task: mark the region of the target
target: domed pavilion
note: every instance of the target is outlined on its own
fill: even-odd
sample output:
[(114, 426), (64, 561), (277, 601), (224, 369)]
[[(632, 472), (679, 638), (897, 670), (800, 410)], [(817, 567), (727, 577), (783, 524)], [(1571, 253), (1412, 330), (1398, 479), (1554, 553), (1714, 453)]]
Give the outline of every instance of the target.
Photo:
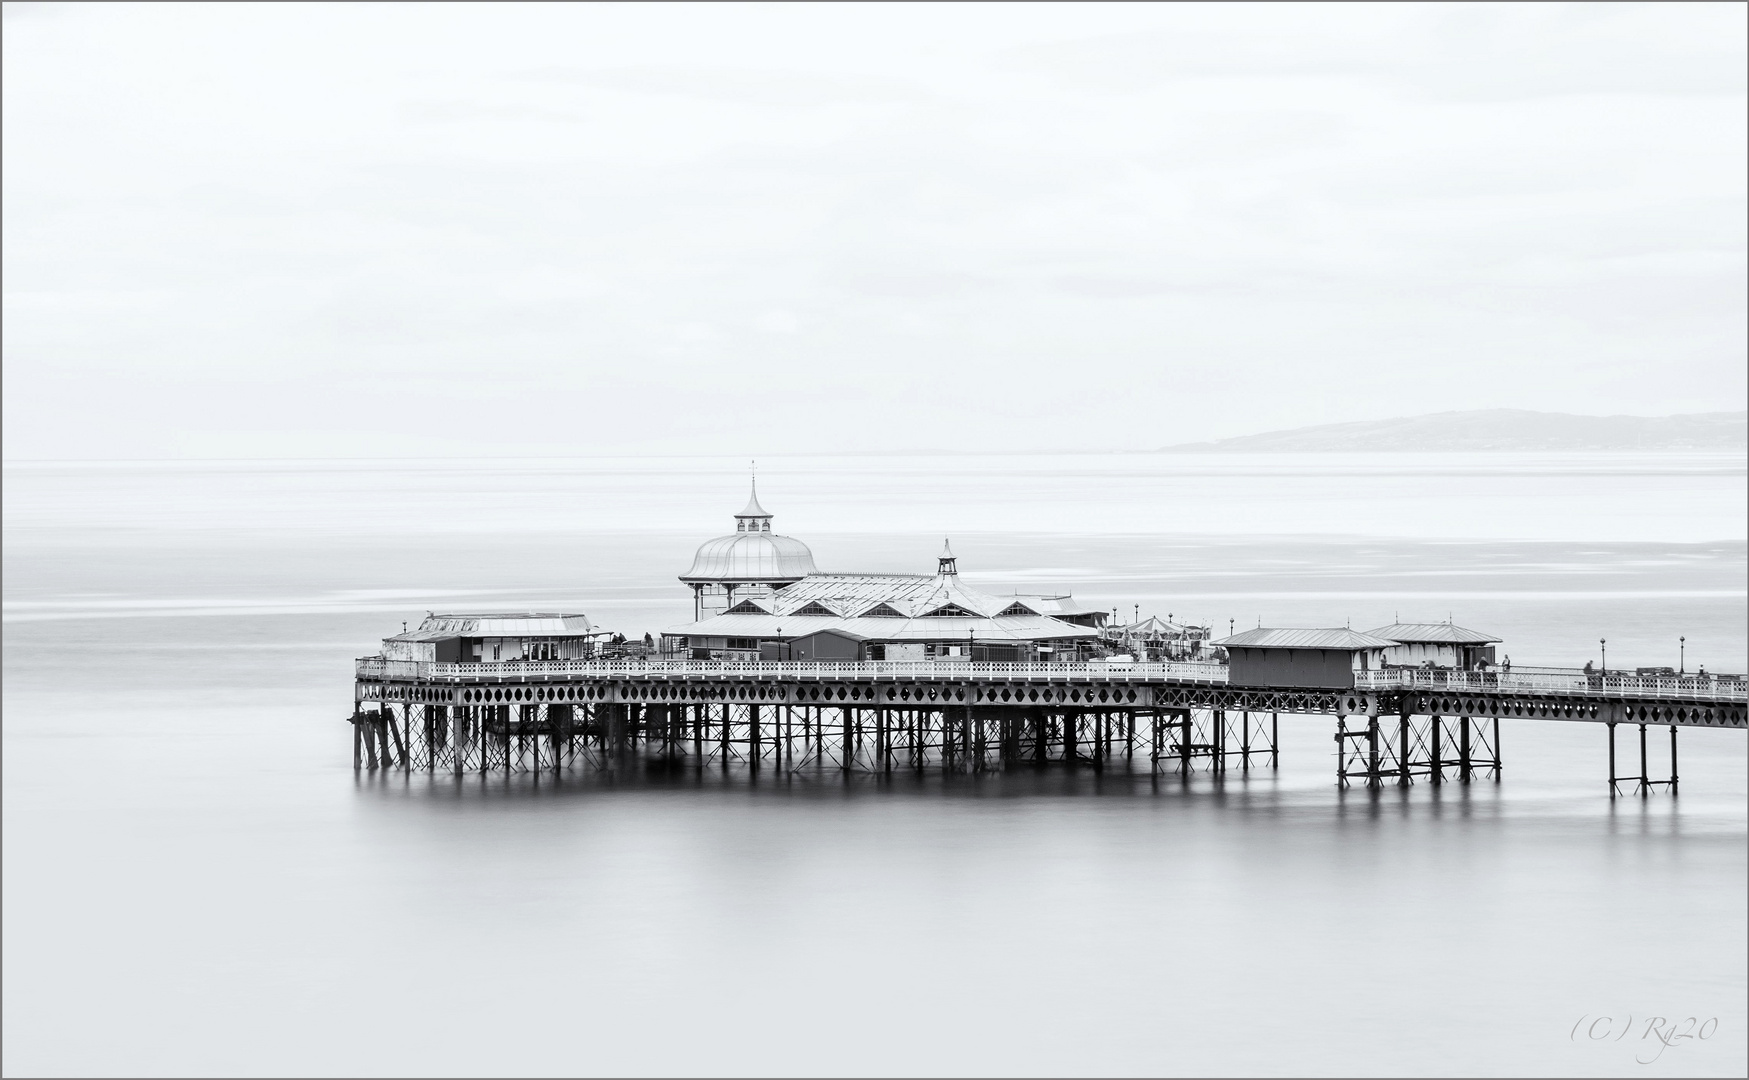
[(803, 541), (771, 532), (772, 516), (758, 501), (755, 481), (747, 506), (736, 517), (736, 532), (708, 540), (699, 547), (692, 566), (679, 578), (695, 592), (695, 619), (726, 612), (737, 603), (737, 597), (769, 596), (771, 592), (817, 572), (811, 551)]

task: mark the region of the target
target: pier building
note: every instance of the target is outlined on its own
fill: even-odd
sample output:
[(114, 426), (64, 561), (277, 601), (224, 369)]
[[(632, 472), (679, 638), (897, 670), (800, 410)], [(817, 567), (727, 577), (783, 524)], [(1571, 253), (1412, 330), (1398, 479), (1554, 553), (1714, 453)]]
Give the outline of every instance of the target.
[(815, 570), (811, 552), (802, 541), (770, 533), (771, 516), (753, 493), (737, 520), (737, 533), (704, 542), (681, 581), (695, 590), (695, 621), (670, 627), (663, 632), (663, 655), (722, 661), (785, 661), (789, 660), (1038, 662), (1089, 660), (1098, 654), (1107, 612), (1077, 602), (1069, 595), (993, 594), (964, 583), (950, 544), (945, 542), (934, 574), (823, 573)]
[(1258, 628), (1213, 642), (1228, 653), (1228, 680), (1236, 685), (1264, 687), (1354, 687), (1357, 673), (1383, 669), (1387, 652), (1397, 645), (1393, 640), (1342, 628)]
[(428, 614), (418, 629), (383, 639), (382, 656), (388, 660), (428, 662), (507, 662), (585, 659), (595, 654), (596, 643), (611, 633), (595, 628), (586, 616), (579, 614), (532, 613), (485, 614)]
[(1390, 665), (1478, 670), (1496, 663), (1495, 647), (1502, 639), (1448, 623), (1398, 623), (1368, 631), (1367, 635), (1396, 643), (1385, 651), (1384, 663)]

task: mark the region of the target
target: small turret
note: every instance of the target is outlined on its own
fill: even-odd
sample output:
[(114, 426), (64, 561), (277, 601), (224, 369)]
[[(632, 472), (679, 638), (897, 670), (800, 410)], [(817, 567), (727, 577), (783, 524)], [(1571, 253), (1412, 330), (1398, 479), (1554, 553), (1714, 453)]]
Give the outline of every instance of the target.
[(949, 542), (944, 538), (944, 545), (942, 553), (938, 561), (938, 575), (947, 576), (957, 576), (957, 561), (951, 550)]
[(736, 515), (737, 532), (770, 532), (770, 522), (773, 515), (763, 509), (757, 498), (756, 479), (752, 483), (749, 501), (744, 509)]

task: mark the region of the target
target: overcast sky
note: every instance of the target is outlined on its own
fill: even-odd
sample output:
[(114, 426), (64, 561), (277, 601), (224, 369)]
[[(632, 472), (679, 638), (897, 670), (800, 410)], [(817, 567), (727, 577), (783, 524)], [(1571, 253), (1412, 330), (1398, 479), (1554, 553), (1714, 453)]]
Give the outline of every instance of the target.
[(1647, 414), (1741, 408), (1745, 395), (1745, 5), (1273, 6), (54, 6), (4, 5), (4, 449), (7, 457), (332, 456), (952, 449), (1141, 448), (1306, 424), (1491, 406)]

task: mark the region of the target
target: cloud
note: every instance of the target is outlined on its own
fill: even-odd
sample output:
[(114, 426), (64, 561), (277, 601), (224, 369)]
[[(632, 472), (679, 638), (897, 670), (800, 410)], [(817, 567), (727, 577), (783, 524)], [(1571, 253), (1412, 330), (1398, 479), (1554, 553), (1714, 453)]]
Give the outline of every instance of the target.
[(847, 268), (831, 274), (832, 281), (855, 292), (875, 297), (913, 299), (952, 297), (989, 288), (996, 279), (982, 275), (949, 271), (889, 269), (865, 269)]
[[(881, 421), (832, 433), (842, 448), (1119, 445), (1166, 426), (1177, 440), (1397, 410), (1401, 401), (1435, 399), (1452, 408), (1675, 412), (1745, 392), (1743, 97), (1684, 90), (1732, 85), (1709, 55), (1741, 55), (1740, 7), (1111, 6), (1088, 8), (708, 8), (678, 26), (671, 9), (632, 6), (71, 6), (8, 26), (5, 43), (6, 453), (32, 457), (221, 452), (229, 439), (327, 454), (359, 432), (390, 446), (438, 437), (485, 451), (571, 439), (581, 409), (590, 445), (689, 451), (721, 448), (719, 417), (822, 397), (879, 409)], [(814, 444), (805, 429), (776, 423), (733, 433), (772, 450)]]
[(798, 333), (801, 328), (801, 323), (798, 317), (788, 310), (774, 309), (761, 314), (755, 321), (756, 328), (768, 334), (791, 335)]
[(514, 78), (534, 82), (563, 84), (640, 94), (676, 96), (755, 105), (791, 107), (852, 104), (902, 104), (929, 100), (931, 96), (918, 86), (897, 79), (773, 70), (642, 67), (614, 68), (555, 68), (530, 69), (516, 74)]
[(1054, 280), (1055, 287), (1066, 293), (1097, 298), (1127, 298), (1159, 296), (1174, 291), (1174, 286), (1162, 280), (1145, 278), (1082, 274), (1078, 275), (1067, 275)]
[(1334, 7), (1231, 6), (1167, 30), (1106, 35), (1013, 47), (1002, 51), (997, 62), (1006, 70), (1044, 73), (1080, 88), (1116, 92), (1145, 91), (1188, 80), (1378, 80), (1426, 97), (1479, 101), (1509, 101), (1552, 96), (1594, 94), (1741, 95), (1749, 83), (1745, 62), (1743, 6), (1683, 5), (1673, 12), (1657, 13), (1658, 5), (1465, 5), (1460, 11), (1434, 6), (1388, 11), (1365, 17)]
[(477, 121), (531, 121), (566, 124), (585, 123), (591, 118), (587, 114), (576, 110), (555, 109), (540, 106), (456, 100), (417, 100), (401, 103), (398, 116), (403, 122), (413, 124), (438, 124)]

